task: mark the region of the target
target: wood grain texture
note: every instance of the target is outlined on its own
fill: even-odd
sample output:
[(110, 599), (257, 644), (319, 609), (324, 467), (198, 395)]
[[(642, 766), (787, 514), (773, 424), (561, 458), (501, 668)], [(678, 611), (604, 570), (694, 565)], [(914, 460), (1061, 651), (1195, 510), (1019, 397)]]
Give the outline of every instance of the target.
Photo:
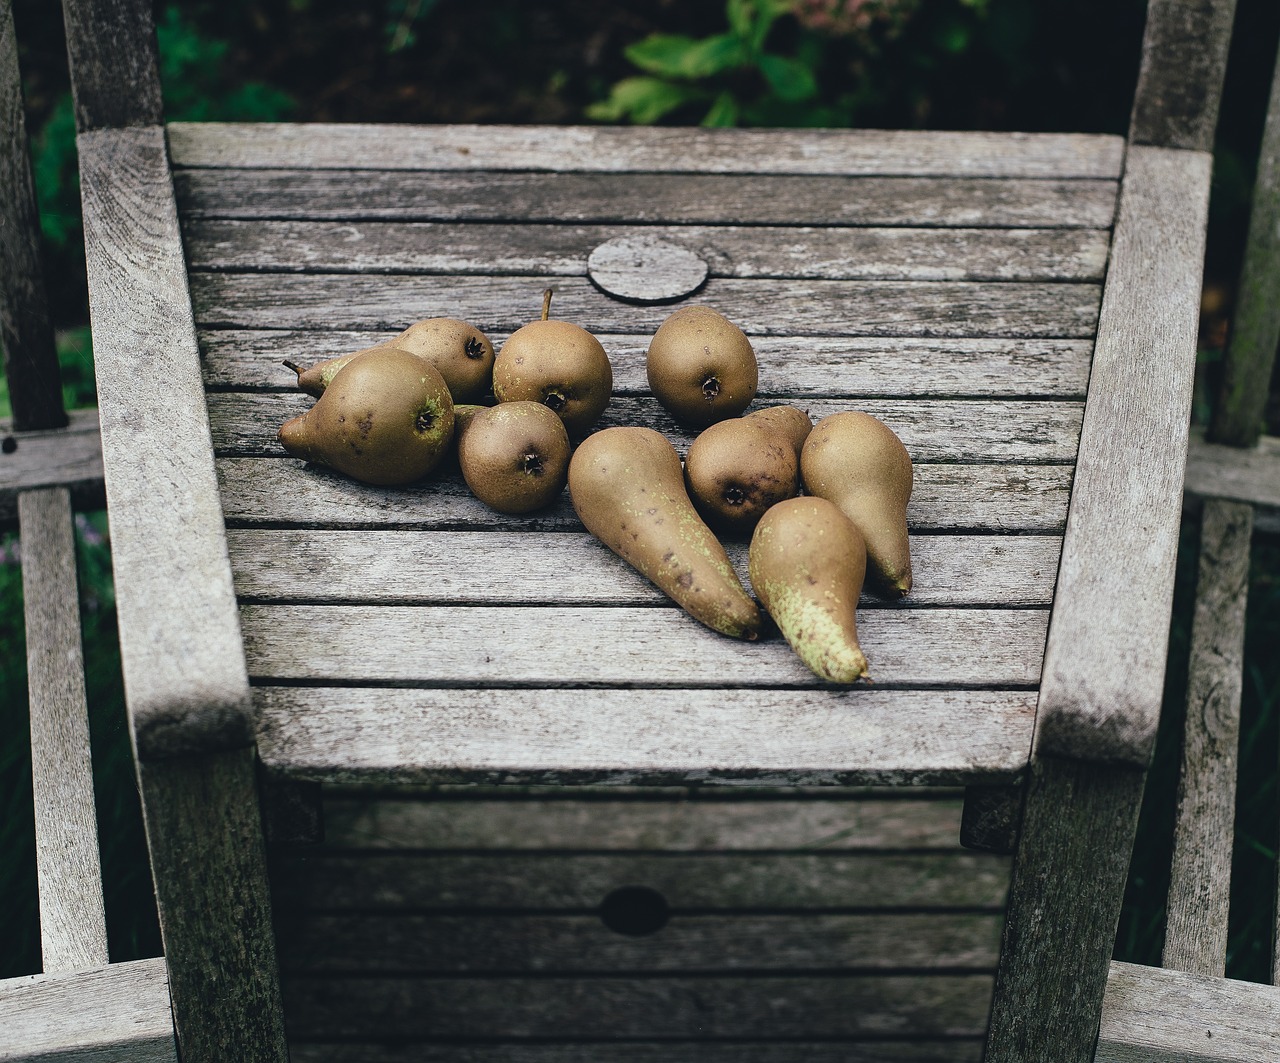
[[(565, 495), (548, 509), (519, 517), (499, 515), (472, 497), (459, 476), (443, 477), (393, 492), (364, 485), (343, 476), (290, 459), (262, 458), (221, 458), (216, 463), (227, 521), (242, 525), (292, 524), (341, 528), (447, 528), (578, 531), (582, 528)], [(916, 465), (912, 498), (906, 514), (912, 531), (947, 530), (1060, 532), (1065, 522), (1072, 468), (1064, 465)]]
[(1132, 112), (1129, 137), (1134, 144), (1212, 152), (1236, 0), (1149, 0), (1138, 83)]
[(158, 126), (162, 120), (163, 106), (151, 6), (142, 0), (64, 0), (63, 7), (78, 133), (110, 128)]
[[(349, 222), (205, 219), (197, 215), (184, 222), (184, 238), (192, 269), (301, 272), (474, 273), (582, 275), (599, 246), (651, 237), (695, 255), (717, 276), (945, 280), (1102, 280), (1109, 239), (1106, 229), (982, 229), (759, 226), (524, 224), (485, 225), (419, 222)], [(683, 282), (691, 286), (663, 298), (679, 298), (702, 282), (700, 269)]]
[(701, 286), (708, 274), (708, 263), (695, 251), (651, 233), (634, 233), (608, 239), (592, 248), (586, 262), (587, 272), (592, 281), (608, 294), (625, 301), (638, 302), (668, 302), (689, 296)]
[(213, 218), (439, 222), (647, 224), (738, 224), (796, 226), (864, 226), (1109, 228), (1114, 218), (1116, 188), (1114, 181), (1070, 180), (1037, 181), (954, 177), (931, 178), (770, 176), (759, 172), (738, 176), (663, 174), (504, 173), (489, 171), (450, 173), (375, 171), (336, 174), (315, 169), (281, 170), (178, 170), (174, 175), (184, 217)]
[(1032, 695), (1026, 692), (847, 690), (414, 690), (410, 689), (261, 687), (254, 692), (262, 720), (259, 742), (261, 760), (273, 772), (330, 783), (523, 782), (681, 785), (699, 781), (784, 785), (837, 784), (956, 784), (1013, 780), (1026, 765)]
[(1042, 756), (1031, 767), (1018, 854), (1015, 862), (984, 1063), (1018, 1063), (1043, 1059), (1063, 1063), (1092, 1063), (1106, 984), (1146, 772), (1121, 765), (1098, 765)]
[(1039, 753), (1142, 766), (1150, 759), (1161, 704), (1197, 332), (1210, 159), (1207, 154), (1136, 146), (1130, 150), (1081, 439), (1038, 715), (1036, 748)]
[(252, 750), (243, 749), (198, 756), (138, 761), (138, 775), (173, 1008), (173, 1022), (183, 1063), (225, 1063), (229, 1058), (254, 1063), (285, 1063), (287, 1058), (261, 820), (255, 781), (255, 759)]
[[(588, 604), (662, 604), (666, 597), (632, 568), (621, 564), (594, 536), (546, 531), (533, 536), (516, 532), (320, 530), (232, 530), (228, 531), (228, 543), (239, 600), (333, 603), (344, 602), (418, 604), (498, 603), (561, 605)], [(910, 600), (915, 605), (1049, 606), (1061, 542), (1056, 536), (949, 536), (915, 537), (911, 543), (916, 585)], [(741, 580), (747, 577), (747, 543), (734, 541), (725, 545)], [(874, 604), (876, 599), (868, 593), (863, 604)]]
[(10, 2), (0, 5), (0, 340), (14, 424), (20, 429), (56, 428), (68, 423), (62, 399), (60, 373), (39, 250), (40, 229), (26, 129), (17, 42)]
[(14, 432), (11, 422), (0, 422), (0, 437), (15, 441), (12, 453), (0, 453), (0, 521), (10, 521), (17, 517), (17, 496), (21, 491), (50, 487), (66, 487), (70, 492), (75, 509), (101, 508), (106, 503), (97, 410), (72, 410), (68, 428), (28, 432)]
[(1209, 436), (1214, 442), (1242, 447), (1253, 446), (1264, 429), (1264, 412), (1280, 338), (1280, 301), (1273, 297), (1280, 284), (1280, 53), (1278, 57), (1272, 83), (1255, 178), (1245, 255), (1236, 291), (1236, 301), (1229, 343), (1224, 355), (1222, 382), (1218, 399), (1214, 404)]
[(0, 1025), (6, 1034), (0, 1048), (0, 1060), (48, 1063), (144, 1063), (177, 1063), (164, 960), (159, 958), (130, 961), (57, 975), (38, 975), (0, 981)]
[(52, 488), (19, 494), (23, 589), (26, 636), (38, 888), (43, 969), (48, 973), (103, 966), (109, 961), (90, 745), (71, 504), (66, 489)]
[(1275, 1018), (1280, 1012), (1280, 989), (1255, 983), (1207, 977), (1124, 963), (1111, 962), (1095, 1063), (1162, 1063), (1173, 1058), (1188, 1063), (1255, 1063), (1280, 1057), (1280, 1027)]
[(418, 1041), (395, 1045), (369, 1042), (294, 1042), (291, 1048), (292, 1063), (795, 1063), (797, 1059), (812, 1063), (978, 1063), (981, 1053), (981, 1039), (963, 1039), (892, 1041), (881, 1040), (822, 1042), (801, 1041), (761, 1042), (739, 1041), (665, 1041), (657, 1043), (560, 1043), (440, 1044)]
[(1202, 511), (1199, 573), (1191, 638), (1186, 717), (1178, 792), (1162, 968), (1221, 978), (1225, 970), (1240, 721), (1240, 703), (1244, 671), (1244, 647), (1252, 517), (1251, 506), (1210, 499)]
[(162, 129), (155, 127), (83, 134), (79, 140), (90, 300), (125, 683), (136, 750), (143, 759), (245, 745), (253, 740), (247, 687), (199, 369), (198, 356)]
[[(757, 402), (819, 398), (912, 397), (1003, 397), (1081, 399), (1086, 395), (1092, 348), (1092, 340), (977, 338), (941, 339), (903, 337), (757, 336), (750, 338), (761, 366)], [(199, 331), (205, 384), (213, 390), (292, 389), (296, 376), (281, 364), (285, 359), (308, 365), (393, 339), (393, 331), (227, 329)], [(644, 367), (649, 335), (598, 333), (614, 372), (614, 395), (650, 394)], [(486, 333), (496, 346), (506, 341), (507, 333)]]
[[(307, 274), (194, 273), (190, 279), (197, 322), (206, 327), (392, 329), (430, 314), (431, 309), (470, 321), (485, 331), (512, 331), (536, 316), (535, 302), (546, 287), (554, 287), (557, 317), (573, 321), (592, 332), (656, 331), (674, 307), (621, 304), (598, 290), (586, 278)], [(832, 334), (933, 337), (1085, 338), (1093, 336), (1098, 317), (1100, 287), (1092, 283), (842, 281), (711, 278), (696, 300), (718, 308), (748, 334), (822, 335)]]
[(1273, 533), (1280, 531), (1280, 438), (1263, 436), (1250, 449), (1205, 442), (1202, 431), (1193, 430), (1189, 443), (1184, 488), (1188, 502), (1198, 502), (1212, 498), (1238, 501), (1254, 507), (1254, 524), (1257, 531)]
[(813, 130), (702, 129), (475, 125), (414, 126), (258, 123), (171, 123), (168, 129), (175, 164), (182, 167), (255, 168), (294, 166), (310, 169), (350, 169), (352, 160), (377, 158), (379, 169), (526, 170), (572, 171), (951, 175), (1065, 178), (1117, 178), (1124, 158), (1121, 137), (1092, 135)]

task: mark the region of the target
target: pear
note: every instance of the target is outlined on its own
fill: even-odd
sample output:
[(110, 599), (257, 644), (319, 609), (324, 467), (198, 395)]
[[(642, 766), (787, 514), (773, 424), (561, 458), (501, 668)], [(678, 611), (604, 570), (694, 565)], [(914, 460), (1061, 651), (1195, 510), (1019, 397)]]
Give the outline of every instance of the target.
[(518, 401), (487, 408), (481, 407), (468, 417), (458, 443), (458, 457), (464, 479), (474, 495), (497, 512), (512, 514), (527, 513), (550, 504), (565, 487), (571, 447), (566, 429), (557, 415), (542, 403)]
[(867, 674), (868, 663), (859, 645), (856, 627), (856, 612), (866, 569), (866, 551), (863, 538), (853, 523), (832, 502), (816, 497), (801, 497), (780, 501), (763, 516), (756, 527), (749, 549), (749, 574), (753, 590), (794, 651), (815, 674), (833, 683), (851, 683)]
[(697, 509), (711, 527), (739, 536), (749, 533), (767, 510), (781, 500), (798, 495), (800, 488), (799, 454), (812, 426), (807, 413), (792, 406), (773, 406), (712, 424), (695, 438), (685, 457), (685, 473), (690, 496)]
[(818, 421), (801, 451), (801, 474), (806, 493), (832, 501), (854, 522), (865, 539), (869, 563), (880, 584), (896, 597), (910, 592), (912, 579), (906, 512), (913, 485), (913, 466), (905, 446), (889, 427), (871, 415), (854, 410), (830, 415)]
[(580, 437), (594, 425), (610, 400), (613, 380), (612, 367), (603, 346), (590, 332), (571, 322), (548, 319), (552, 292), (549, 288), (544, 294), (542, 317), (519, 328), (504, 343), (494, 363), (493, 390), (499, 403), (526, 400), (543, 403), (559, 416), (571, 436)]
[(753, 348), (743, 331), (713, 308), (703, 305), (693, 305), (676, 310), (660, 326), (651, 340), (646, 357), (646, 372), (650, 388), (666, 410), (680, 422), (693, 427), (702, 427), (741, 414), (754, 399), (758, 384), (758, 366)]
[(568, 481), (572, 503), (585, 528), (664, 592), (694, 618), (723, 634), (750, 640), (757, 638), (761, 620), (758, 608), (742, 586), (722, 545), (696, 512), (685, 489), (679, 456), (669, 441), (657, 431), (640, 427), (614, 427), (595, 433), (581, 443), (570, 461)]
[(352, 358), (332, 379), (312, 408), (281, 426), (277, 439), (290, 454), (334, 469), (363, 482), (391, 487), (416, 481), (432, 470), (449, 447), (454, 429), (453, 403), (443, 377), (433, 366), (417, 356), (393, 347), (378, 347)]
[[(423, 358), (435, 366), (444, 378), (454, 401), (471, 403), (481, 398), (490, 390), (494, 352), (492, 344), (483, 332), (467, 322), (450, 318), (429, 318), (414, 323), (396, 337), (378, 346), (392, 346)], [(318, 397), (342, 368), (356, 356), (374, 348), (366, 348), (359, 351), (339, 356), (305, 369), (290, 361), (283, 363), (298, 374), (298, 387)]]

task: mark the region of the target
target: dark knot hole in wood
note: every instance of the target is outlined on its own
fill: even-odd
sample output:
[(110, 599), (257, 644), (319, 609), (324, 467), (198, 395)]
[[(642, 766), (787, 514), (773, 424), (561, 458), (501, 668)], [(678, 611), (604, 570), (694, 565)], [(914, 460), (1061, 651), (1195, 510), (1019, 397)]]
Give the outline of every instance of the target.
[(625, 886), (611, 891), (603, 900), (599, 909), (600, 918), (606, 927), (620, 934), (636, 937), (647, 936), (658, 932), (667, 925), (670, 915), (669, 905), (664, 896), (656, 890), (642, 886)]

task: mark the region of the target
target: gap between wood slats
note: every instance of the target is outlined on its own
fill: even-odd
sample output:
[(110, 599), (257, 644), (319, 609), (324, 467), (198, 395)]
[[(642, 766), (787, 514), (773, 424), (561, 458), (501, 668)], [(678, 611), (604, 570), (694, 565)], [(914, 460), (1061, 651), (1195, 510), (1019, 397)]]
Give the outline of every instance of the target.
[[(979, 397), (1082, 399), (1086, 393), (1092, 349), (1090, 340), (1028, 340), (993, 338), (937, 340), (908, 337), (755, 337), (750, 337), (761, 367), (756, 406), (789, 400), (902, 396), (946, 398)], [(286, 359), (306, 366), (395, 339), (396, 331), (323, 330), (201, 330), (200, 339), (205, 386), (214, 390), (294, 390), (296, 375), (281, 364)], [(650, 394), (645, 369), (649, 335), (599, 333), (598, 337), (612, 362), (614, 396)], [(493, 332), (489, 338), (499, 349), (508, 334)]]
[(590, 252), (608, 240), (631, 238), (659, 239), (690, 250), (706, 262), (713, 277), (954, 280), (1101, 280), (1105, 270), (1110, 231), (1103, 229), (972, 229), (653, 226), (477, 225), (423, 223), (196, 220), (183, 226), (189, 268), (205, 271), (372, 273), (586, 275)]
[[(675, 307), (623, 304), (600, 292), (586, 278), (307, 274), (193, 273), (189, 279), (196, 319), (201, 327), (393, 329), (428, 315), (460, 317), (485, 330), (514, 330), (537, 316), (544, 288), (555, 288), (554, 315), (596, 332), (654, 331)], [(1102, 288), (1097, 283), (776, 280), (710, 278), (696, 300), (717, 307), (748, 334), (911, 336), (928, 337), (1091, 338), (1096, 328)]]

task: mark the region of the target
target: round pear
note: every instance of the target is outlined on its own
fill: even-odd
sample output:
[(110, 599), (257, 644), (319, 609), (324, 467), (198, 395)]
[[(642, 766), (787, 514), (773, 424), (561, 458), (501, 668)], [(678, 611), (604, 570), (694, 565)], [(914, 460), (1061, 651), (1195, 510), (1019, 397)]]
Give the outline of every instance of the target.
[(451, 443), (454, 426), (453, 404), (448, 388), (439, 371), (419, 357), (392, 347), (373, 348), (354, 358), (335, 375), (313, 407), (280, 427), (277, 439), (290, 454), (329, 467), (366, 483), (393, 486), (414, 482), (433, 470)]
[(754, 399), (758, 385), (758, 365), (752, 346), (743, 331), (712, 307), (693, 304), (676, 311), (663, 322), (651, 340), (646, 359), (646, 369), (649, 386), (664, 408), (679, 421), (692, 427), (702, 427), (741, 414)]
[(555, 413), (540, 403), (524, 400), (476, 409), (462, 429), (458, 445), (458, 455), (463, 477), (473, 494), (488, 506), (502, 513), (521, 514), (548, 506), (560, 494), (566, 482), (571, 449), (568, 435), (563, 423)]
[(395, 346), (425, 359), (433, 364), (443, 376), (456, 403), (476, 403), (490, 391), (495, 354), (492, 343), (484, 333), (468, 322), (451, 318), (427, 318), (412, 324), (390, 343)]

